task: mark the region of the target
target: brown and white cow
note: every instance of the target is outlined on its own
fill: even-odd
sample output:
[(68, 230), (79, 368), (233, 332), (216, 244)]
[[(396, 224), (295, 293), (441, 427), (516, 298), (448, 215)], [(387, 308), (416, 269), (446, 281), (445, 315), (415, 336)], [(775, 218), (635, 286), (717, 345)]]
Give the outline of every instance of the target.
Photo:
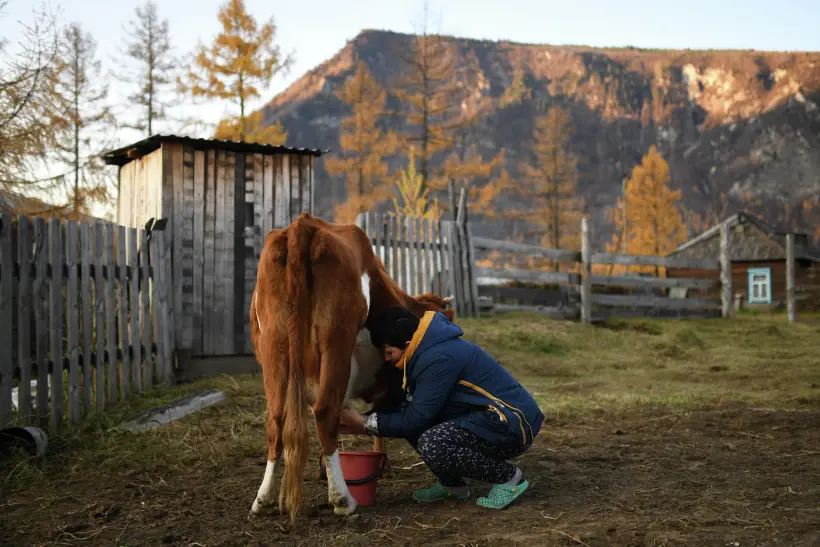
[[(405, 305), (420, 316), (427, 310), (444, 311), (448, 302), (431, 293), (414, 298), (404, 293), (390, 277), (381, 261), (374, 253), (368, 236), (356, 225), (332, 224), (304, 213), (285, 228), (271, 230), (266, 237), (258, 268), (256, 285), (251, 306), (251, 335), (256, 356), (263, 372), (269, 415), (267, 424), (268, 462), (264, 476), (251, 510), (255, 514), (266, 512), (274, 506), (276, 466), (284, 453), (286, 464), (279, 495), (279, 511), (285, 506), (293, 522), (301, 506), (303, 474), (309, 449), (307, 405), (311, 404), (327, 473), (329, 498), (336, 514), (352, 514), (358, 505), (349, 492), (342, 473), (338, 451), (339, 413), (349, 400), (371, 388), (375, 373), (360, 370), (360, 359), (370, 367), (376, 357), (368, 338), (374, 318), (390, 306)], [(371, 350), (370, 357), (353, 356), (358, 343), (365, 356)]]

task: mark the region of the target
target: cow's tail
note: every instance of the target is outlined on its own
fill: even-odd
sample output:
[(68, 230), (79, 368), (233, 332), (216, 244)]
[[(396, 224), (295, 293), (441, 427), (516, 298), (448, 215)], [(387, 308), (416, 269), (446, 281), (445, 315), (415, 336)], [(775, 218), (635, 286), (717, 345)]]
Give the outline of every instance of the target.
[(285, 276), (288, 292), (286, 301), (289, 319), (288, 324), (288, 343), (289, 349), (288, 386), (284, 409), (283, 437), (285, 464), (283, 483), (285, 505), (292, 521), (296, 520), (302, 501), (303, 474), (309, 450), (307, 402), (305, 396), (305, 380), (304, 351), (307, 338), (310, 334), (310, 319), (311, 313), (308, 292), (308, 282), (309, 274), (306, 270), (309, 265), (308, 255), (313, 231), (298, 220), (289, 228), (287, 244), (287, 260)]

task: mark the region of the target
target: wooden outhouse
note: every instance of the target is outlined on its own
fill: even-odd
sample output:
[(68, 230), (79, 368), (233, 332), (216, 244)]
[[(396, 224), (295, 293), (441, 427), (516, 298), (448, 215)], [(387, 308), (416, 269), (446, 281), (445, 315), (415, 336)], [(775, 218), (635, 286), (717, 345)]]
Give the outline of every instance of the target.
[(104, 154), (105, 163), (118, 166), (117, 223), (129, 227), (142, 227), (152, 218), (169, 218), (166, 229), (172, 276), (175, 347), (191, 357), (252, 354), (249, 332), (249, 308), (264, 238), (270, 229), (286, 226), (302, 212), (313, 213), (314, 193), (314, 160), (323, 154), (320, 150), (164, 135), (156, 135)]

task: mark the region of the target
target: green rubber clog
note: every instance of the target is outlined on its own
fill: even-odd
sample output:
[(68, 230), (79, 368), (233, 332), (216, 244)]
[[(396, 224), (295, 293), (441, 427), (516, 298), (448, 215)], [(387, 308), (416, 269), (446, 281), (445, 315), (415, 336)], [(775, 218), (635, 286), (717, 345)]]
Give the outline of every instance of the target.
[(444, 499), (451, 497), (461, 501), (468, 499), (470, 496), (469, 490), (464, 494), (453, 494), (444, 486), (439, 483), (441, 482), (436, 482), (433, 486), (415, 491), (412, 496), (415, 501), (422, 503), (429, 503)]
[(479, 506), (491, 509), (504, 509), (522, 494), (526, 491), (529, 485), (527, 481), (525, 480), (515, 486), (503, 485), (497, 484), (492, 487), (487, 497), (479, 497), (475, 503)]

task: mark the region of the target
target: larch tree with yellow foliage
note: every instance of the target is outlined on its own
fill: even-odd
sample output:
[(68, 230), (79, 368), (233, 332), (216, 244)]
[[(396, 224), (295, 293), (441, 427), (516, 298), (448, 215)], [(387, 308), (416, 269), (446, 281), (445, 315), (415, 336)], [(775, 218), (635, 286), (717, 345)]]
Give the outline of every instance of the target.
[(365, 64), (360, 61), (357, 65), (355, 74), (345, 82), (344, 86), (335, 92), (336, 96), (351, 108), (351, 114), (341, 123), (340, 132), (341, 157), (328, 157), (324, 162), (328, 175), (343, 177), (346, 181), (348, 200), (336, 207), (335, 221), (344, 223), (353, 222), (357, 214), (372, 208), (379, 201), (389, 198), (392, 193), (392, 186), (388, 181), (389, 169), (384, 158), (395, 153), (398, 145), (395, 135), (383, 132), (376, 124), (384, 113), (386, 93), (375, 80)]
[(512, 211), (504, 215), (508, 219), (523, 221), (532, 227), (529, 233), (540, 236), (543, 245), (557, 249), (580, 249), (579, 233), (582, 204), (577, 194), (577, 169), (578, 159), (571, 151), (572, 128), (569, 112), (557, 105), (550, 108), (546, 114), (537, 119), (533, 134), (533, 143), (529, 162), (522, 166), (521, 177), (511, 177), (508, 182), (510, 189), (516, 197), (525, 199), (526, 203), (523, 209)]
[[(474, 129), (476, 120), (481, 113), (481, 100), (474, 100), (468, 74), (455, 62), (459, 54), (455, 43), (442, 36), (428, 32), (425, 4), (424, 26), (412, 40), (410, 47), (396, 53), (401, 61), (401, 74), (391, 91), (399, 101), (402, 109), (400, 115), (406, 120), (405, 129), (401, 136), (402, 146), (415, 147), (419, 163), (417, 170), (421, 179), (423, 188), (437, 192), (445, 189), (450, 178), (466, 184), (476, 178), (486, 178), (503, 163), (503, 154), (498, 155), (488, 163), (476, 152), (471, 142), (467, 142), (467, 133)], [(440, 165), (434, 167), (434, 159), (441, 159)]]
[(418, 151), (419, 164), (418, 172), (423, 190), (432, 187), (440, 189), (446, 185), (446, 179), (433, 172), (432, 158), (438, 153), (452, 148), (454, 124), (454, 104), (463, 93), (452, 80), (452, 72), (454, 68), (454, 54), (447, 45), (443, 37), (429, 34), (426, 27), (420, 35), (414, 36), (411, 48), (400, 55), (403, 66), (402, 76), (392, 92), (401, 102), (409, 129), (402, 137), (404, 146), (413, 147)]
[(265, 128), (262, 111), (246, 114), (249, 101), (260, 96), (260, 86), (267, 86), (276, 74), (287, 72), (292, 61), (291, 55), (285, 56), (274, 42), (276, 28), (272, 16), (260, 27), (246, 9), (244, 0), (227, 0), (219, 9), (218, 18), (222, 28), (210, 47), (200, 46), (195, 57), (193, 68), (183, 77), (177, 79), (180, 91), (199, 97), (232, 101), (239, 109), (239, 117), (223, 120), (217, 128), (216, 138), (276, 145), (283, 144), (287, 135), (279, 123)]
[[(665, 256), (686, 240), (685, 226), (678, 206), (681, 199), (681, 190), (672, 190), (669, 186), (670, 178), (668, 165), (653, 144), (638, 166), (633, 169), (631, 177), (626, 184), (626, 218), (627, 224), (625, 236), (630, 254), (641, 255)], [(609, 252), (616, 251), (618, 246), (618, 234), (623, 233), (623, 215), (615, 215), (616, 234), (611, 244), (606, 247)], [(654, 267), (655, 275), (660, 276), (660, 267)], [(623, 211), (623, 202), (618, 200), (618, 209)]]

